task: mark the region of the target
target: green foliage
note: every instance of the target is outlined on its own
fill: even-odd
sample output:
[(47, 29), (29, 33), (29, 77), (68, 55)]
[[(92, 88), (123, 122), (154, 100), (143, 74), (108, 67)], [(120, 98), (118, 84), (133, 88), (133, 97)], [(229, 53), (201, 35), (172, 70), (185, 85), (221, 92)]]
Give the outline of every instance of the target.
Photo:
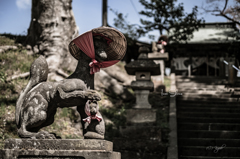
[(13, 74), (15, 71), (19, 71), (23, 73), (28, 72), (29, 72), (31, 64), (38, 55), (33, 56), (31, 55), (27, 55), (26, 50), (24, 49), (19, 49), (17, 50), (10, 50), (4, 53), (0, 54), (0, 66), (1, 64), (0, 72), (3, 72), (8, 75), (8, 76)]
[(132, 43), (133, 42), (141, 36), (137, 33), (138, 25), (136, 24), (131, 24), (127, 21), (126, 20), (128, 15), (123, 15), (123, 14), (116, 11), (111, 8), (109, 9), (115, 14), (117, 18), (114, 18), (114, 26), (119, 29), (121, 30), (126, 37), (128, 41), (128, 42)]
[(169, 35), (168, 39), (173, 41), (176, 42), (182, 41), (186, 41), (192, 38), (192, 34), (194, 30), (199, 28), (201, 22), (202, 24), (203, 20), (204, 19), (197, 19), (197, 14), (198, 10), (197, 6), (195, 6), (190, 14), (184, 13), (184, 10), (183, 3), (178, 4), (180, 5), (176, 5), (174, 4), (178, 1), (176, 0), (151, 0), (151, 3), (147, 0), (139, 0), (140, 3), (147, 9), (139, 13), (147, 17), (147, 19), (152, 19), (150, 20), (145, 20), (141, 19), (141, 23), (145, 26), (141, 28), (140, 29), (139, 33), (144, 35), (144, 34), (150, 31), (155, 30), (159, 30), (161, 36), (165, 30)]
[[(128, 42), (132, 43), (136, 42), (134, 40), (138, 39), (139, 37), (144, 36), (149, 32), (155, 30), (159, 30), (160, 35), (167, 34), (168, 36), (168, 40), (176, 42), (185, 41), (185, 42), (193, 37), (192, 33), (200, 27), (200, 24), (205, 21), (202, 19), (197, 19), (198, 8), (196, 5), (192, 10), (190, 14), (184, 13), (183, 3), (176, 5), (177, 0), (138, 0), (144, 6), (145, 10), (140, 11), (139, 14), (146, 16), (146, 19), (140, 19), (142, 26), (135, 24), (130, 24), (127, 20), (127, 15), (124, 16), (123, 14), (116, 11), (111, 10), (117, 16), (114, 19), (114, 26), (121, 30), (127, 38)], [(154, 39), (155, 35), (148, 35), (150, 39)]]
[(125, 126), (126, 122), (125, 112), (125, 108), (123, 106), (121, 109), (111, 108), (105, 109), (101, 107), (100, 109), (101, 113), (111, 120), (117, 127), (118, 129), (120, 125), (121, 126)]
[(0, 71), (0, 82), (6, 82), (6, 76), (5, 72)]
[(112, 139), (116, 138), (121, 136), (119, 129), (120, 129), (120, 126), (125, 126), (126, 124), (125, 109), (123, 106), (120, 110), (116, 108), (104, 108), (100, 107), (100, 112), (110, 120), (114, 123), (112, 124), (110, 123), (105, 125), (105, 132), (106, 130), (105, 138), (108, 140), (112, 141)]
[(0, 35), (0, 46), (7, 45), (14, 45), (15, 43), (15, 41), (6, 37), (2, 35)]
[(106, 140), (108, 140), (112, 141), (114, 138), (118, 137), (122, 136), (121, 135), (118, 129), (115, 128), (113, 124), (107, 124), (105, 127), (106, 134), (105, 135)]
[(3, 33), (5, 34), (1, 34), (0, 39), (0, 46), (3, 45), (13, 45), (18, 43), (25, 44), (27, 36), (25, 35), (15, 35), (8, 33)]
[(169, 91), (170, 89), (171, 81), (169, 77), (164, 76), (164, 84), (166, 88), (166, 91)]

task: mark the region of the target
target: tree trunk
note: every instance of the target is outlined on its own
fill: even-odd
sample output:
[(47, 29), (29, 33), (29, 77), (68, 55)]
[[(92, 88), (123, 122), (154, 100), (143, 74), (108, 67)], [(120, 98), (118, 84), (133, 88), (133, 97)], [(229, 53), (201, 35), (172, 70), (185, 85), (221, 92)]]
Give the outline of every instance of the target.
[(50, 72), (56, 72), (56, 70), (63, 68), (73, 71), (77, 65), (77, 61), (71, 56), (68, 50), (68, 45), (71, 40), (78, 35), (78, 31), (72, 10), (72, 0), (32, 0), (31, 22), (28, 30), (28, 34), (27, 43), (33, 47), (37, 46), (39, 53), (44, 55), (47, 61), (49, 66)]

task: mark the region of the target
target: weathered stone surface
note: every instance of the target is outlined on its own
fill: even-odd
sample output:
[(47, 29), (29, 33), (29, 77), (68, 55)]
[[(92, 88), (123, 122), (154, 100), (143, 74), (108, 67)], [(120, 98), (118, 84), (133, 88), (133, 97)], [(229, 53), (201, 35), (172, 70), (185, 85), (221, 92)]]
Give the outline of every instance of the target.
[(149, 60), (137, 60), (135, 61), (128, 63), (130, 64), (125, 65), (125, 68), (128, 74), (131, 75), (135, 75), (136, 72), (151, 72), (151, 75), (160, 75), (160, 71), (159, 67), (160, 68), (159, 64), (155, 64), (153, 61)]
[(168, 53), (162, 53), (164, 54), (155, 52), (153, 53), (149, 53), (148, 55), (148, 59), (155, 60), (168, 60), (169, 58), (169, 57)]
[(150, 109), (151, 107), (151, 106), (148, 101), (149, 91), (150, 90), (135, 90), (136, 100), (136, 102), (134, 106), (132, 107), (134, 108), (136, 108), (145, 109), (143, 108), (147, 109), (145, 108)]
[[(38, 132), (41, 128), (49, 125), (54, 122), (54, 116), (58, 107), (62, 108), (65, 107), (72, 107), (76, 105), (81, 105), (82, 109), (84, 109), (85, 105), (88, 100), (94, 100), (98, 101), (102, 99), (99, 94), (95, 91), (88, 89), (85, 83), (81, 80), (76, 78), (72, 79), (65, 79), (61, 81), (57, 82), (46, 82), (47, 78), (48, 71), (47, 67), (47, 63), (44, 57), (41, 56), (35, 60), (31, 66), (30, 73), (30, 79), (28, 84), (18, 99), (16, 105), (16, 121), (18, 129), (18, 135), (23, 138), (51, 139), (55, 138), (55, 136), (46, 132)], [(100, 120), (99, 125), (105, 130), (104, 123), (103, 125)], [(104, 132), (97, 132), (97, 128), (95, 132), (96, 132), (104, 137)], [(95, 108), (95, 112), (90, 112), (95, 114), (99, 111)], [(86, 112), (85, 115), (83, 118), (87, 117)]]
[(37, 139), (7, 139), (5, 142), (5, 149), (20, 149), (31, 150), (36, 149), (43, 150), (41, 149), (54, 150), (99, 150), (112, 151), (112, 146), (113, 146), (112, 142), (107, 141), (105, 140), (85, 139), (52, 139)]
[(127, 109), (126, 112), (127, 112), (126, 116), (128, 124), (129, 123), (151, 123), (156, 121), (156, 110), (154, 109)]
[(15, 50), (19, 48), (16, 46), (10, 46), (6, 45), (4, 46), (0, 46), (0, 53), (2, 53), (8, 50)]
[(47, 159), (96, 159), (94, 158), (101, 159), (121, 159), (121, 154), (117, 152), (113, 152), (112, 149), (113, 145), (111, 141), (87, 139), (81, 140), (82, 139), (60, 140), (44, 140), (22, 139), (8, 139), (5, 145), (5, 149), (0, 150), (0, 158), (3, 159), (21, 159), (19, 158), (30, 159), (38, 158)]
[(136, 80), (143, 81), (150, 81), (151, 79), (151, 73), (149, 72), (136, 72)]
[(135, 90), (148, 90), (153, 91), (154, 89), (154, 85), (152, 81), (132, 81), (131, 86), (132, 89)]
[(119, 152), (92, 150), (77, 150), (79, 151), (73, 150), (27, 150), (14, 150), (6, 149), (0, 151), (3, 155), (2, 154), (2, 159), (37, 159), (35, 158), (42, 159), (121, 159), (121, 155)]

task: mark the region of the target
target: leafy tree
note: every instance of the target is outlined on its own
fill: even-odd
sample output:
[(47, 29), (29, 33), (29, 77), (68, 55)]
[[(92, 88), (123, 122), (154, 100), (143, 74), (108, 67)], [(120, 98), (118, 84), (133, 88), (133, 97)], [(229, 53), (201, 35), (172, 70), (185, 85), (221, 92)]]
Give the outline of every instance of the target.
[(184, 10), (183, 3), (176, 5), (177, 0), (151, 0), (149, 3), (149, 0), (139, 0), (139, 1), (145, 8), (145, 10), (141, 11), (140, 14), (146, 16), (148, 20), (141, 19), (141, 23), (144, 25), (138, 29), (138, 34), (143, 35), (151, 31), (155, 30), (159, 30), (161, 36), (165, 31), (168, 35), (168, 40), (171, 40), (177, 42), (182, 41), (186, 41), (192, 38), (193, 36), (192, 34), (194, 30), (199, 28), (200, 24), (205, 21), (202, 19), (197, 19), (197, 15), (198, 9), (196, 5), (192, 10), (192, 12), (188, 14), (183, 12), (185, 11)]
[(139, 25), (137, 24), (130, 24), (127, 20), (127, 18), (128, 16), (118, 12), (119, 11), (116, 11), (111, 8), (110, 9), (116, 16), (116, 18), (114, 18), (114, 26), (119, 29), (121, 30), (128, 40), (129, 37), (129, 40), (127, 41), (131, 40), (131, 42), (132, 42), (140, 37), (140, 34), (138, 34), (138, 29)]

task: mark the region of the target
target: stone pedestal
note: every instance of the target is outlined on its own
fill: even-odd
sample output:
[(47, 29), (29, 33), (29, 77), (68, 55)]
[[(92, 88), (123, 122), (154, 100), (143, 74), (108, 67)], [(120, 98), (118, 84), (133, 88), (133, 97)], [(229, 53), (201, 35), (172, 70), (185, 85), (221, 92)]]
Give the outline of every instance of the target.
[(129, 123), (151, 123), (156, 121), (156, 111), (150, 108), (152, 108), (148, 100), (149, 92), (154, 90), (154, 85), (152, 81), (151, 80), (151, 75), (159, 75), (160, 73), (159, 64), (154, 63), (154, 61), (148, 59), (149, 48), (143, 46), (139, 48), (139, 54), (138, 60), (130, 62), (130, 63), (125, 66), (125, 68), (128, 74), (132, 75), (136, 75), (136, 81), (132, 81), (131, 83), (131, 87), (134, 91), (136, 96), (136, 102), (133, 106), (134, 109), (132, 109), (126, 110), (126, 114), (128, 124)]
[(151, 123), (155, 122), (156, 120), (156, 110), (154, 109), (127, 109), (126, 112), (127, 123), (134, 124)]
[(132, 109), (126, 109), (126, 117), (127, 123), (125, 127), (120, 128), (121, 137), (113, 139), (117, 144), (114, 145), (114, 149), (121, 152), (122, 158), (127, 159), (148, 158), (155, 159), (159, 159), (164, 158), (164, 152), (166, 151), (166, 147), (163, 146), (161, 142), (162, 135), (162, 131), (156, 122), (157, 118), (157, 110), (152, 108), (152, 107), (148, 100), (150, 91), (154, 91), (154, 85), (151, 79), (151, 75), (160, 75), (160, 66), (153, 61), (148, 59), (148, 55), (149, 49), (145, 47), (140, 47), (139, 52), (140, 54), (138, 60), (131, 62), (125, 66), (127, 73), (131, 75), (136, 75), (136, 81), (131, 81), (131, 88), (133, 89), (136, 96), (136, 103), (132, 107)]
[(0, 158), (3, 159), (37, 159), (35, 158), (42, 159), (121, 159), (121, 154), (118, 152), (113, 152), (113, 143), (105, 140), (87, 139), (65, 139), (67, 140), (57, 139), (54, 140), (50, 139), (45, 139), (41, 140), (37, 139), (8, 139), (5, 143), (5, 149), (0, 150)]
[(132, 107), (135, 108), (147, 108), (151, 109), (151, 106), (148, 101), (149, 91), (150, 90), (135, 90), (136, 100), (136, 104)]
[[(165, 65), (164, 61), (168, 61), (169, 57), (169, 54), (168, 53), (164, 53), (152, 52), (154, 53), (149, 53), (148, 55), (148, 59), (155, 60), (153, 61), (157, 64), (160, 64), (161, 80), (162, 84), (164, 83), (164, 79)], [(156, 81), (158, 81), (156, 77), (152, 77), (156, 79)]]

